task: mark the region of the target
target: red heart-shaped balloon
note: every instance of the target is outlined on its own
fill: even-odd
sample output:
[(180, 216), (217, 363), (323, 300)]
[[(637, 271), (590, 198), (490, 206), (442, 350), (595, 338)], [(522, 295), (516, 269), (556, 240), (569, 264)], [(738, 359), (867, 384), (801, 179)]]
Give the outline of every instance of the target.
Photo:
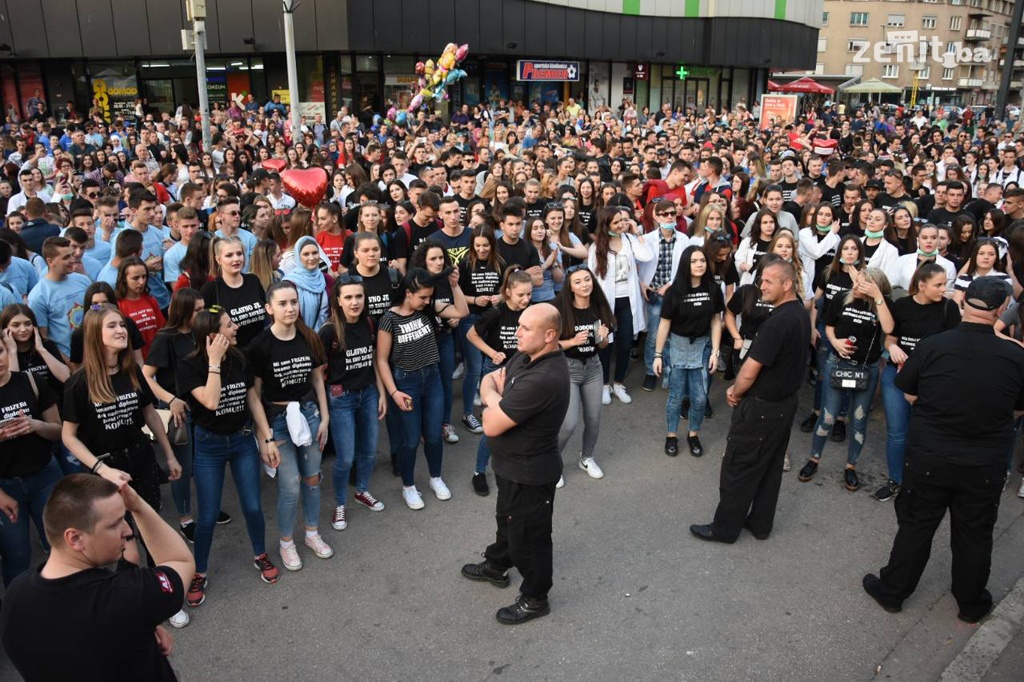
[(305, 169), (290, 169), (281, 173), (281, 179), (285, 189), (300, 205), (311, 209), (318, 205), (325, 195), (328, 187), (328, 179), (326, 171), (319, 167)]
[(267, 159), (262, 162), (262, 168), (272, 172), (280, 173), (286, 167), (286, 160), (282, 159)]

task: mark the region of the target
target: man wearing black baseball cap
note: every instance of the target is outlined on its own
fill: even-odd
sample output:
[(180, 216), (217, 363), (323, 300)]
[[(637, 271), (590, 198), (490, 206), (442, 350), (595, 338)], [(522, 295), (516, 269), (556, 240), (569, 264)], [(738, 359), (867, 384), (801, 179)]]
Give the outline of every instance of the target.
[(951, 517), (952, 592), (959, 606), (958, 619), (975, 624), (992, 609), (992, 596), (986, 588), (990, 572), (993, 530), (1008, 468), (1007, 453), (1013, 446), (1015, 416), (1024, 415), (1024, 350), (1014, 342), (997, 337), (992, 327), (1009, 302), (1012, 291), (1008, 282), (990, 276), (973, 280), (965, 293), (963, 319), (957, 328), (924, 338), (894, 380), (913, 406), (909, 424), (903, 484), (894, 504), (899, 527), (888, 561), (877, 576), (868, 573), (863, 580), (864, 590), (889, 612), (897, 612), (914, 591), (928, 562), (933, 537), (948, 508)]

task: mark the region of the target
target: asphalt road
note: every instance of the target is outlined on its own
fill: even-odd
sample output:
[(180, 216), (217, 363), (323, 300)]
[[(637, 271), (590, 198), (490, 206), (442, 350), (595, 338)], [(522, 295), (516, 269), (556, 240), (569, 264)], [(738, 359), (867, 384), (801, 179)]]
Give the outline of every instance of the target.
[[(795, 476), (809, 449), (809, 436), (794, 429), (790, 450), (794, 469), (785, 476), (773, 536), (761, 542), (746, 533), (732, 546), (704, 543), (690, 536), (688, 525), (709, 522), (718, 498), (717, 479), (729, 418), (719, 374), (711, 394), (718, 414), (702, 428), (705, 457), (663, 455), (665, 391), (640, 392), (640, 372), (635, 364), (628, 382), (635, 402), (604, 408), (597, 456), (606, 478), (594, 481), (575, 466), (578, 438), (566, 449), (566, 487), (557, 492), (555, 507), (555, 576), (551, 616), (514, 628), (498, 624), (493, 613), (514, 600), (519, 576), (506, 591), (459, 577), (461, 564), (474, 561), (493, 537), (494, 497), (475, 496), (470, 485), (477, 438), (457, 426), (462, 442), (445, 448), (444, 476), (454, 497), (441, 503), (428, 491), (425, 461), (419, 456), (417, 478), (427, 508), (416, 513), (406, 508), (382, 447), (370, 489), (388, 506), (382, 514), (351, 506), (347, 531), (335, 532), (329, 524), (333, 495), (328, 476), (324, 483), (322, 529), (337, 554), (324, 562), (300, 546), (305, 568), (284, 574), (276, 585), (264, 585), (251, 565), (246, 534), (231, 485), (227, 484), (224, 507), (236, 520), (216, 530), (206, 603), (189, 611), (193, 624), (177, 632), (172, 662), (181, 680), (360, 679), (487, 680), (936, 680), (976, 628), (959, 622), (949, 587), (948, 527), (943, 523), (921, 585), (900, 614), (886, 614), (860, 588), (861, 577), (885, 563), (895, 528), (892, 504), (875, 502), (869, 494), (885, 480), (884, 423), (874, 414), (860, 465), (862, 491), (849, 494), (841, 484), (847, 444), (828, 444), (816, 479), (800, 484)], [(1001, 505), (990, 591), (999, 600), (1022, 575), (1020, 475), (1014, 473)], [(277, 564), (274, 515), (275, 483), (264, 479), (264, 506), (272, 555)], [(0, 680), (14, 678), (9, 663), (1, 661)]]

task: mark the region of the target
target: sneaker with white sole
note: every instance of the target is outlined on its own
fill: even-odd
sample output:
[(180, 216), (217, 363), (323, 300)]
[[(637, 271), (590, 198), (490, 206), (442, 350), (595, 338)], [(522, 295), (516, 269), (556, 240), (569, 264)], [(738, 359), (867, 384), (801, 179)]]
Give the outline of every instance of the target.
[(413, 510), (421, 510), (425, 506), (421, 495), (415, 486), (407, 488), (403, 488), (403, 498), (408, 507)]
[(183, 610), (179, 610), (178, 612), (169, 618), (169, 623), (176, 628), (183, 628), (190, 624), (190, 616)]
[(465, 375), (465, 364), (462, 362), (460, 362), (455, 369), (452, 376), (452, 380), (457, 380), (461, 378)]
[(612, 393), (618, 400), (624, 404), (631, 404), (632, 399), (627, 392), (623, 384), (615, 383), (612, 388)]
[(354, 496), (355, 500), (370, 510), (376, 512), (384, 511), (384, 504), (367, 491), (362, 492), (356, 492)]
[(593, 457), (588, 457), (579, 459), (579, 468), (587, 472), (590, 477), (596, 479), (600, 479), (604, 476), (603, 472), (596, 462)]
[(332, 557), (334, 553), (333, 549), (324, 541), (321, 535), (317, 534), (312, 536), (306, 535), (303, 543), (312, 550), (318, 558), (324, 559), (328, 559)]
[(438, 477), (431, 477), (429, 480), (429, 485), (433, 492), (434, 492), (437, 499), (443, 501), (451, 499), (452, 495), (442, 478)]
[(482, 400), (481, 400), (479, 392), (477, 392), (474, 397), (473, 403), (475, 407), (481, 407), (482, 405)]
[(606, 406), (611, 404), (611, 389), (608, 385), (604, 385), (602, 389), (602, 405)]
[(298, 554), (294, 541), (291, 541), (287, 546), (281, 542), (280, 547), (280, 553), (283, 567), (290, 571), (299, 571), (303, 566), (301, 559)]
[(483, 432), (483, 428), (481, 422), (472, 414), (462, 417), (462, 424), (468, 431), (475, 434), (479, 434)]
[(1022, 482), (1017, 494), (1018, 498), (1024, 498), (1024, 480), (1022, 480)]
[(564, 476), (561, 476), (556, 484), (556, 488), (559, 489), (563, 488), (565, 485)]
[(442, 424), (442, 433), (444, 440), (448, 443), (453, 444), (459, 442), (460, 438), (455, 432), (453, 427), (450, 423)]
[(335, 507), (332, 522), (332, 528), (338, 531), (341, 531), (347, 528), (346, 510), (344, 505), (339, 505)]

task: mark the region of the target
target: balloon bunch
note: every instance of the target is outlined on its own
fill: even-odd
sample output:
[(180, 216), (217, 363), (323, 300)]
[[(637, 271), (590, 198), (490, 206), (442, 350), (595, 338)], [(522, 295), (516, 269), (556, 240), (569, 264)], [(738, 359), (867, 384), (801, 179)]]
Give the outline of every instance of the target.
[(399, 111), (394, 106), (387, 111), (387, 119), (401, 126), (405, 126), (409, 116), (414, 114), (429, 101), (439, 101), (448, 99), (447, 87), (466, 76), (466, 72), (456, 67), (467, 57), (469, 50), (468, 44), (457, 46), (453, 43), (448, 43), (436, 63), (432, 60), (417, 63), (415, 69), (418, 78), (413, 97), (407, 109)]

